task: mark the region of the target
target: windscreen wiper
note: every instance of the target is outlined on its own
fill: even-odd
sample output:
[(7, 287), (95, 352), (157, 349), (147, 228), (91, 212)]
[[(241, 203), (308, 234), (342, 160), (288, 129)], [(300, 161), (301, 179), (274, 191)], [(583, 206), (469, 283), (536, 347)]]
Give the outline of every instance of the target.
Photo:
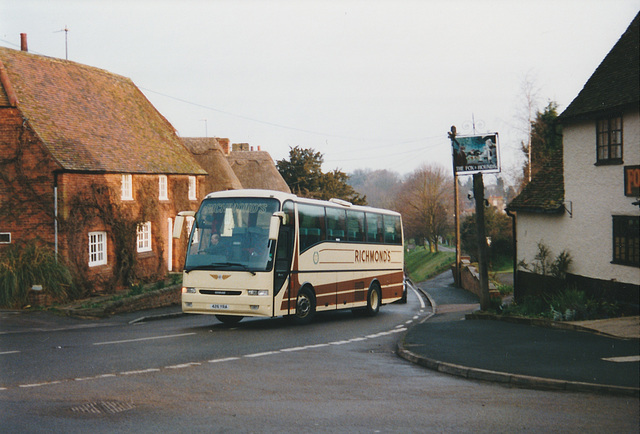
[(231, 262), (224, 262), (222, 263), (216, 263), (211, 265), (211, 269), (216, 269), (220, 267), (239, 267), (255, 276), (257, 274), (246, 265), (241, 263)]
[(223, 262), (221, 263), (216, 263), (208, 265), (201, 265), (189, 267), (185, 267), (184, 272), (188, 273), (191, 271), (196, 269), (201, 270), (216, 270), (225, 267), (240, 267), (244, 271), (246, 271), (256, 276), (256, 272), (251, 269), (246, 265), (241, 263), (229, 262)]

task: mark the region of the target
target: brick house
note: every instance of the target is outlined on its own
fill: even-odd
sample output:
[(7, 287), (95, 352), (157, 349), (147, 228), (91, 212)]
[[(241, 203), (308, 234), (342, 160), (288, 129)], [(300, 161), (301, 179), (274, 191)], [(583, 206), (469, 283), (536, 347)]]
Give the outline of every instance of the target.
[[(540, 241), (549, 248), (554, 258), (564, 250), (568, 251), (573, 260), (568, 270), (567, 282), (597, 297), (618, 301), (632, 311), (638, 311), (640, 287), (640, 210), (638, 204), (640, 177), (640, 119), (639, 14), (589, 79), (579, 94), (559, 117), (563, 130), (563, 148), (508, 206), (507, 210), (516, 214), (517, 261), (534, 262)], [(516, 275), (515, 298), (537, 293), (542, 286), (540, 276), (519, 268)]]
[(170, 123), (159, 113), (130, 79), (100, 69), (68, 61), (0, 47), (0, 248), (31, 239), (37, 239), (53, 248), (68, 262), (87, 291), (117, 288), (135, 281), (151, 280), (166, 275), (167, 271), (182, 269), (184, 246), (177, 245), (171, 236), (172, 223), (177, 211), (197, 208), (204, 191), (202, 181), (206, 173), (184, 146)]

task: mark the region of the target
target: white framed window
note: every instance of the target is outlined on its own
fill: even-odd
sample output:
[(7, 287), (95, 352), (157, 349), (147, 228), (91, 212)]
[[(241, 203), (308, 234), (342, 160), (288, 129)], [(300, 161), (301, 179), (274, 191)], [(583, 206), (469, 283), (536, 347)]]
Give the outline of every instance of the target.
[(194, 176), (189, 176), (189, 183), (188, 196), (189, 200), (197, 200), (196, 187), (197, 186), (196, 181), (196, 177)]
[(159, 175), (159, 200), (168, 200), (167, 176), (165, 175)]
[(144, 222), (146, 223), (139, 224), (137, 228), (137, 252), (146, 252), (152, 250), (151, 245), (151, 222)]
[(106, 232), (99, 231), (101, 232), (89, 232), (88, 236), (89, 240), (89, 265), (90, 267), (107, 264), (107, 239)]
[(0, 234), (0, 244), (10, 244), (11, 242), (11, 233), (9, 232), (3, 232), (1, 233)]
[(596, 133), (597, 155), (596, 165), (615, 164), (622, 164), (623, 150), (623, 120), (621, 115), (614, 116), (598, 119), (596, 123)]
[(130, 174), (123, 174), (122, 177), (121, 189), (122, 193), (121, 199), (124, 200), (133, 200), (133, 196), (132, 175)]

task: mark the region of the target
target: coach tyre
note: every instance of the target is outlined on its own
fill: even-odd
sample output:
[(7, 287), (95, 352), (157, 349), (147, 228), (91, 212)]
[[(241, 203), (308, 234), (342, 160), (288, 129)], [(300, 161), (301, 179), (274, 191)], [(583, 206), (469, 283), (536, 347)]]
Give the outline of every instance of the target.
[(366, 312), (368, 316), (373, 316), (377, 314), (379, 310), (381, 302), (381, 292), (379, 287), (376, 283), (369, 288), (367, 299), (367, 305)]
[(315, 314), (316, 304), (315, 298), (313, 293), (308, 287), (304, 287), (299, 291), (297, 300), (296, 307), (295, 321), (299, 324), (306, 324), (310, 322), (313, 318)]

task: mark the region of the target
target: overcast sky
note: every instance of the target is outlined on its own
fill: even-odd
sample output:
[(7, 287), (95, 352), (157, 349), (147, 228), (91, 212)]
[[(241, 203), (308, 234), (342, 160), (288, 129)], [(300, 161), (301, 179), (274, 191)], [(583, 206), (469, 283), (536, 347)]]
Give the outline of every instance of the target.
[(472, 119), (478, 132), (499, 132), (503, 169), (507, 174), (520, 164), (518, 146), (524, 137), (518, 115), (525, 105), (521, 87), (527, 76), (535, 85), (541, 109), (549, 99), (557, 102), (561, 112), (569, 104), (639, 11), (640, 0), (424, 0), (420, 1), (386, 0), (355, 1), (255, 0), (108, 0), (90, 1), (0, 0), (0, 46), (19, 49), (20, 33), (27, 33), (29, 52), (65, 59), (65, 36), (69, 59), (131, 78), (182, 136), (228, 137), (233, 143), (245, 142), (270, 152), (275, 161), (287, 157), (291, 146), (311, 147), (325, 155), (324, 170), (387, 169), (406, 174), (425, 162), (451, 166), (451, 152), (447, 132), (455, 124), (459, 133), (472, 134)]

